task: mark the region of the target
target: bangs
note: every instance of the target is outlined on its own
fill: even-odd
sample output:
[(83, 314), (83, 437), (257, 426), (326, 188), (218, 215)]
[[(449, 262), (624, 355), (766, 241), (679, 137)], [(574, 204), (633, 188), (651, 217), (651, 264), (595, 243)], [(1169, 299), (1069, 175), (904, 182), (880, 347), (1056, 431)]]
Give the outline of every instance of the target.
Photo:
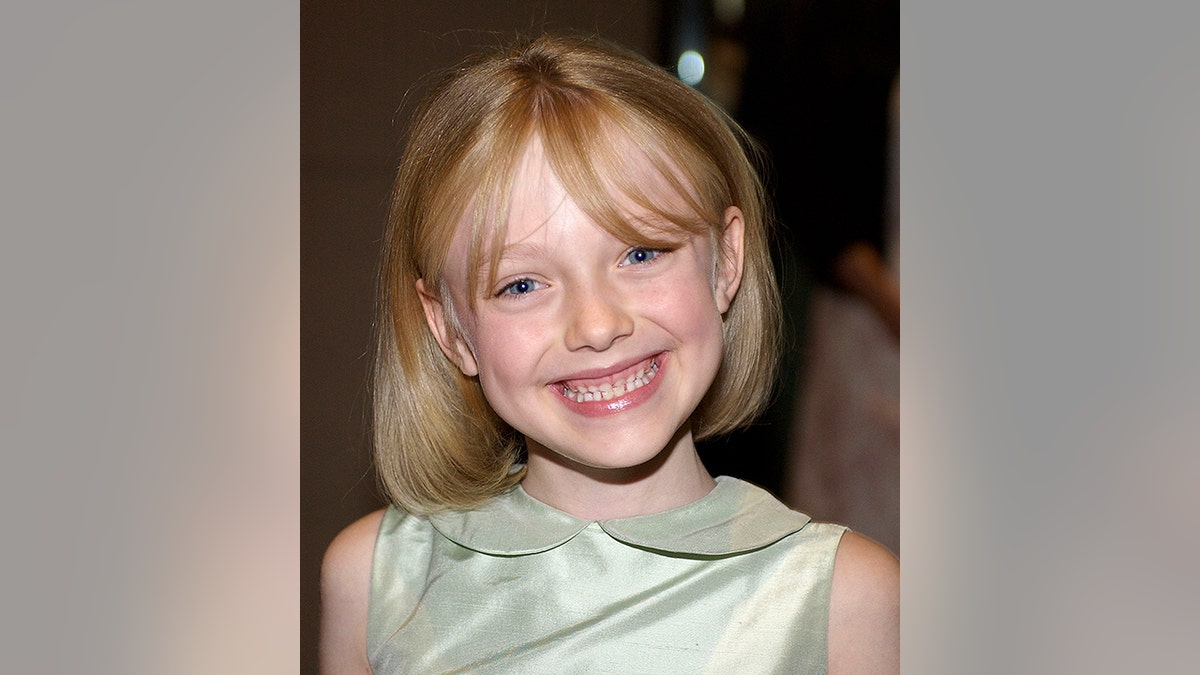
[(660, 245), (678, 241), (679, 237), (706, 234), (719, 224), (724, 205), (717, 205), (707, 198), (700, 177), (686, 172), (684, 167), (697, 167), (707, 163), (695, 153), (688, 153), (686, 144), (675, 141), (670, 131), (649, 129), (650, 124), (618, 109), (602, 111), (598, 101), (588, 116), (569, 111), (545, 118), (541, 131), (549, 164), (573, 200), (593, 221), (618, 238), (631, 244)]
[(547, 164), (568, 195), (588, 218), (619, 240), (633, 246), (670, 249), (697, 235), (719, 239), (725, 207), (732, 203), (713, 160), (695, 149), (670, 128), (640, 117), (589, 91), (570, 88), (541, 88), (530, 93), (525, 105), (506, 106), (493, 128), (498, 130), (468, 154), (466, 173), (480, 177), (469, 207), (457, 221), (470, 224), (471, 232), (468, 256), (468, 288), (480, 289), (480, 272), (486, 269), (488, 287), (493, 284), (506, 239), (512, 192), (522, 157), (536, 140), (541, 142)]

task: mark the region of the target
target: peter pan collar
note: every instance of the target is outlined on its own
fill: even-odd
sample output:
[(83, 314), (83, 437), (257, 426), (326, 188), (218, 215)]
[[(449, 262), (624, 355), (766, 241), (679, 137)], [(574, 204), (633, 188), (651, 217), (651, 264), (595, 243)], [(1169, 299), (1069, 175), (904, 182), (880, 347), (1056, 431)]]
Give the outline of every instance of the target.
[[(595, 523), (612, 538), (629, 545), (670, 554), (720, 556), (742, 553), (767, 546), (803, 528), (811, 519), (806, 515), (789, 509), (764, 490), (736, 478), (720, 476), (711, 492), (693, 503), (657, 514), (600, 521)], [(564, 544), (593, 523), (563, 512), (532, 498), (518, 485), (475, 509), (463, 511), (443, 511), (427, 516), (435, 529), (445, 537), (462, 546), (485, 554), (515, 556), (542, 552)]]

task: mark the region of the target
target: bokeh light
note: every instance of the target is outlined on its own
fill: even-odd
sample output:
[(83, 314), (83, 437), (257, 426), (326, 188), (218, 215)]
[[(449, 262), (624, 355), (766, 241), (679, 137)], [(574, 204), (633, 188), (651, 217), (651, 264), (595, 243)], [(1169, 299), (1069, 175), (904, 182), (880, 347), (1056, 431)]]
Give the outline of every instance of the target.
[(678, 59), (677, 68), (678, 76), (682, 81), (691, 86), (695, 86), (700, 83), (703, 78), (705, 71), (705, 65), (704, 60), (700, 53), (693, 50), (687, 50), (682, 53)]

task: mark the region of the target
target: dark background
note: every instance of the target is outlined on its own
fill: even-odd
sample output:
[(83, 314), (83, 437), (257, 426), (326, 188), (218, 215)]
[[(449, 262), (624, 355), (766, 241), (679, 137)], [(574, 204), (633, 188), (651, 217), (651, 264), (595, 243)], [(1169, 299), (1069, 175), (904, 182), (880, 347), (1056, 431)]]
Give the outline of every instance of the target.
[(340, 528), (381, 505), (370, 464), (367, 378), (370, 366), (372, 315), (379, 244), (406, 119), (420, 92), (408, 96), (432, 71), (451, 66), (482, 45), (494, 45), (520, 32), (534, 35), (545, 30), (596, 32), (648, 56), (658, 55), (662, 3), (627, 0), (582, 3), (576, 0), (519, 2), (408, 0), (388, 3), (307, 1), (301, 4), (301, 389), (302, 502), (301, 507), (301, 665), (304, 672), (316, 672), (319, 564), (324, 549)]
[[(699, 443), (700, 454), (712, 475), (733, 475), (782, 495), (798, 375), (802, 371), (807, 302), (814, 280), (820, 280), (820, 261), (803, 253), (839, 247), (861, 235), (860, 230), (882, 232), (883, 156), (887, 91), (898, 67), (898, 27), (894, 1), (823, 2), (800, 0), (757, 0), (747, 11), (741, 2), (699, 0), (592, 2), (466, 2), (342, 3), (311, 1), (301, 5), (301, 211), (302, 377), (301, 426), (302, 464), (301, 625), (303, 669), (315, 669), (320, 558), (327, 544), (342, 527), (381, 505), (370, 460), (368, 380), (376, 267), (389, 194), (409, 113), (435, 71), (452, 65), (479, 48), (505, 42), (517, 33), (570, 32), (603, 35), (670, 69), (682, 51), (691, 48), (704, 54), (707, 68), (697, 88), (745, 122), (780, 159), (765, 166), (768, 189), (786, 182), (778, 200), (782, 222), (773, 245), (786, 310), (786, 346), (774, 404), (750, 429)], [(855, 524), (794, 504), (818, 518)], [(839, 227), (815, 229), (809, 223), (832, 223)], [(846, 168), (829, 172), (834, 159)]]

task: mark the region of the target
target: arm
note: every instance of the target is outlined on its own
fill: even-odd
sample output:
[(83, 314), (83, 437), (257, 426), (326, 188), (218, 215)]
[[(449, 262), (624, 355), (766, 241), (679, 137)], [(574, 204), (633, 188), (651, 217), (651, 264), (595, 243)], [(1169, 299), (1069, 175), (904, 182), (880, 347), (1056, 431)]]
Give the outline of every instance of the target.
[(366, 653), (368, 606), (371, 568), (375, 539), (384, 510), (379, 510), (360, 519), (343, 530), (331, 543), (323, 559), (321, 575), (321, 616), (319, 646), (320, 671), (324, 673), (372, 673)]
[(882, 546), (854, 532), (846, 532), (841, 541), (835, 559), (832, 584), (828, 638), (829, 674), (834, 675), (845, 673), (898, 673), (900, 668), (899, 655), (899, 564), (896, 558)]
[(900, 331), (900, 299), (899, 288), (894, 276), (876, 250), (866, 243), (859, 242), (849, 246), (837, 257), (833, 269), (836, 280), (848, 290), (856, 294), (866, 301), (886, 324), (895, 338), (899, 341)]

